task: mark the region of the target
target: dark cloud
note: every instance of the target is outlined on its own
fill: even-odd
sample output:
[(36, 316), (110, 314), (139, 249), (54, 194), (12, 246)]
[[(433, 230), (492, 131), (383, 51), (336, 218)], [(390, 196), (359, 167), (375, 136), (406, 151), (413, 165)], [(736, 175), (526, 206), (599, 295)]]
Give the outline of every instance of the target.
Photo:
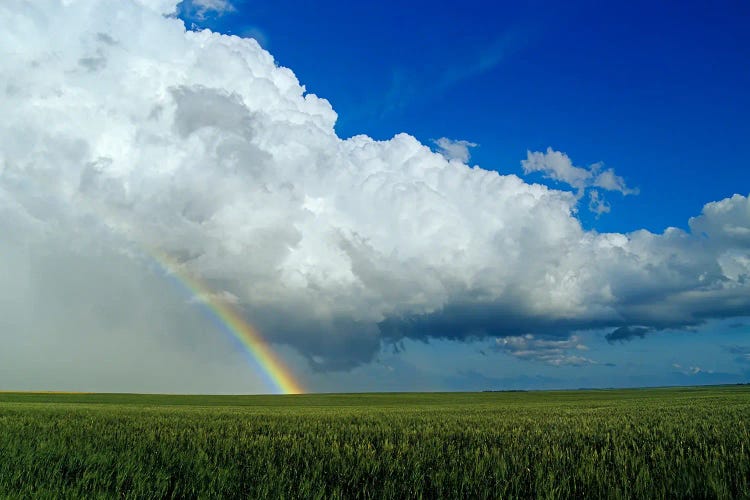
[(636, 338), (644, 338), (647, 333), (653, 331), (653, 328), (640, 326), (624, 326), (614, 330), (605, 336), (606, 340), (610, 343), (634, 340)]
[(530, 332), (548, 338), (564, 339), (577, 330), (608, 326), (610, 321), (585, 318), (558, 318), (535, 315), (519, 297), (507, 296), (502, 301), (477, 303), (459, 302), (449, 304), (437, 311), (429, 314), (391, 317), (379, 323), (379, 328), (384, 338), (410, 338), (414, 340), (433, 338), (462, 341), (470, 341), (484, 338), (518, 336)]

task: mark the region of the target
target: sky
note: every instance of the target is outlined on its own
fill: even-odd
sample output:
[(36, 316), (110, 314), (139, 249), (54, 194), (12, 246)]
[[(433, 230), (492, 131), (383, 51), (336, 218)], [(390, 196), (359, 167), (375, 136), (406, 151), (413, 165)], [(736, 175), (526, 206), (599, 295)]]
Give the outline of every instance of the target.
[[(500, 390), (738, 383), (750, 381), (750, 172), (741, 156), (750, 136), (750, 37), (746, 29), (750, 8), (746, 2), (627, 2), (467, 2), (453, 6), (418, 1), (377, 3), (217, 0), (9, 1), (0, 6), (0, 113), (0, 390), (53, 390), (214, 393), (278, 392), (261, 359), (235, 339), (212, 311), (229, 307), (260, 333), (290, 375), (310, 392)], [(206, 285), (186, 288), (187, 275)]]

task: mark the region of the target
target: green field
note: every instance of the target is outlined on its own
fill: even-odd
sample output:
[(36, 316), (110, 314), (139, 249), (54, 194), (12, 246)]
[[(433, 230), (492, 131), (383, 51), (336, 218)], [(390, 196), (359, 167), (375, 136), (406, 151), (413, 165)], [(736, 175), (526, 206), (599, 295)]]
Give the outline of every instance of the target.
[(0, 393), (0, 497), (241, 497), (307, 498), (500, 497), (629, 497), (750, 497), (750, 388), (746, 386), (559, 392), (376, 394), (279, 396), (206, 396)]

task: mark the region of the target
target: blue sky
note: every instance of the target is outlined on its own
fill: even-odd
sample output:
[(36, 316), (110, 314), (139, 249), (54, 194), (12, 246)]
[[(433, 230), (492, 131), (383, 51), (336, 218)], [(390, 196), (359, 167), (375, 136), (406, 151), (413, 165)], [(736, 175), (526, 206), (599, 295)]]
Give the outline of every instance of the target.
[[(0, 110), (0, 235), (0, 265), (6, 272), (0, 284), (0, 388), (144, 392), (274, 392), (256, 361), (203, 313), (221, 306), (232, 309), (257, 328), (307, 389), (314, 391), (464, 390), (600, 387), (748, 382), (750, 378), (750, 176), (743, 153), (750, 137), (750, 43), (748, 2), (465, 2), (451, 6), (424, 2), (259, 1), (229, 0), (125, 0), (121, 2), (41, 0), (1, 6)], [(173, 273), (205, 283), (191, 298), (178, 293), (167, 278)], [(168, 256), (170, 271), (154, 255)]]

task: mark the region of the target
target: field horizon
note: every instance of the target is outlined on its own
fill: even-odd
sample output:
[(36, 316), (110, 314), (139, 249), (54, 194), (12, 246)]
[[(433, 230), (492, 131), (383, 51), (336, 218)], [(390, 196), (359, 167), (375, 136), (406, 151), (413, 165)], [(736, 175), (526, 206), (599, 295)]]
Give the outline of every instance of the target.
[(610, 387), (551, 388), (543, 389), (486, 389), (470, 391), (451, 390), (419, 391), (387, 391), (307, 392), (299, 394), (261, 393), (250, 393), (230, 392), (226, 393), (156, 392), (103, 391), (36, 390), (20, 390), (6, 389), (0, 390), (0, 398), (4, 395), (76, 395), (89, 396), (93, 395), (116, 396), (186, 396), (205, 397), (300, 396), (392, 395), (409, 394), (475, 394), (498, 393), (569, 393), (592, 392), (643, 391), (657, 390), (702, 389), (750, 386), (750, 381), (734, 383), (712, 384), (636, 386), (618, 387), (614, 386)]

